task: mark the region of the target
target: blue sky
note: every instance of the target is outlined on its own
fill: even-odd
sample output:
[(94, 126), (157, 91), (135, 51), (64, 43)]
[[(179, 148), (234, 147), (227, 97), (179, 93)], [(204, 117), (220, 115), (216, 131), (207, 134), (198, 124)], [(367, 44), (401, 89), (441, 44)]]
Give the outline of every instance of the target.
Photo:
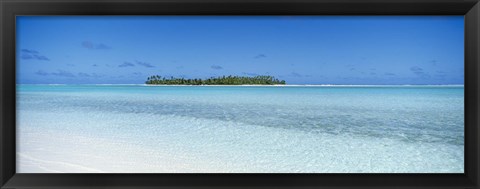
[(464, 16), (250, 16), (221, 17), (217, 16), (39, 16), (18, 16), (17, 21), (17, 83), (22, 84), (136, 84), (143, 83), (149, 75), (155, 75), (191, 78), (205, 78), (224, 75), (240, 75), (244, 76), (271, 75), (284, 80), (291, 84), (464, 84)]

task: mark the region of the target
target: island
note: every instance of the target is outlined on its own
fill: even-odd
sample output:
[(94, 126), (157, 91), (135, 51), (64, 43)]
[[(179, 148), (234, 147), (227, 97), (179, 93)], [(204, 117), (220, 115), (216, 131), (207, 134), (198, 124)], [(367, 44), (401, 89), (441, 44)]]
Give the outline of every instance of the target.
[(152, 85), (284, 85), (286, 84), (285, 80), (280, 80), (272, 76), (262, 75), (250, 77), (246, 76), (231, 76), (233, 75), (225, 76), (213, 77), (206, 79), (197, 78), (193, 79), (178, 78), (172, 77), (169, 78), (156, 75), (147, 78), (145, 84)]

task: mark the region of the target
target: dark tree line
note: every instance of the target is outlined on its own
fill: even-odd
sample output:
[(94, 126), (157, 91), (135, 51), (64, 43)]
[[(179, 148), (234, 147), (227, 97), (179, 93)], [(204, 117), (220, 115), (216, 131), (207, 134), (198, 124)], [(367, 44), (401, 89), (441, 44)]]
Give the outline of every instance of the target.
[(206, 79), (190, 79), (170, 77), (171, 78), (164, 77), (157, 75), (151, 76), (147, 78), (146, 84), (159, 85), (273, 85), (277, 84), (278, 85), (283, 85), (287, 83), (283, 80), (280, 80), (272, 76), (256, 76), (252, 77), (242, 76), (230, 76), (232, 75), (227, 76), (213, 77)]

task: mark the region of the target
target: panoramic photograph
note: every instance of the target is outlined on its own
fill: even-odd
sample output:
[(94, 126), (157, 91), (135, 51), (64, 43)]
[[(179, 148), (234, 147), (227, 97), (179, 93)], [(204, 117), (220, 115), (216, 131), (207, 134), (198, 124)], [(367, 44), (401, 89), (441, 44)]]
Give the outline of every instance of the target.
[(464, 16), (16, 16), (16, 173), (464, 173)]

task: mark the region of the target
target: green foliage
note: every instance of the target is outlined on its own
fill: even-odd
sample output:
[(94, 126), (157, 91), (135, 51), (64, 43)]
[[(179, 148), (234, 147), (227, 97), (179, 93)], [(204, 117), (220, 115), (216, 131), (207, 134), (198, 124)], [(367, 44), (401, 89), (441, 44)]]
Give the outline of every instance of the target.
[(230, 76), (213, 77), (206, 79), (191, 79), (179, 78), (169, 77), (171, 78), (162, 77), (158, 75), (154, 75), (147, 78), (146, 84), (157, 85), (284, 85), (287, 83), (283, 80), (279, 80), (272, 76), (256, 76), (252, 77), (240, 76), (234, 76), (228, 75)]

